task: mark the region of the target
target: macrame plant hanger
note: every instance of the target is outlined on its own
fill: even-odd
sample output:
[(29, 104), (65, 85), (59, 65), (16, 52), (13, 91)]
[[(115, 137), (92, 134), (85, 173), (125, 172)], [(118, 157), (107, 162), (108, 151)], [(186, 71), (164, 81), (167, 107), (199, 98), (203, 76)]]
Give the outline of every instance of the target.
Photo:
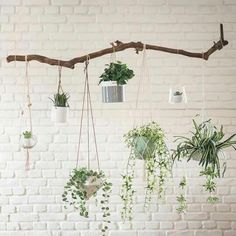
[(30, 166), (29, 161), (29, 149), (33, 148), (36, 145), (37, 141), (36, 137), (33, 134), (32, 117), (32, 113), (31, 108), (32, 104), (30, 94), (30, 83), (29, 79), (28, 72), (29, 63), (27, 59), (27, 54), (25, 57), (25, 71), (26, 89), (26, 106), (22, 107), (21, 110), (21, 119), (20, 124), (23, 119), (25, 115), (25, 113), (28, 113), (28, 118), (29, 124), (27, 124), (27, 118), (25, 118), (26, 120), (26, 125), (29, 125), (29, 129), (26, 131), (30, 133), (30, 137), (28, 139), (26, 144), (26, 139), (24, 139), (24, 135), (22, 132), (22, 126), (20, 129), (20, 136), (19, 141), (24, 149), (26, 149), (26, 157), (25, 170), (29, 170)]
[(87, 129), (87, 167), (89, 171), (91, 167), (90, 148), (90, 118), (91, 116), (92, 129), (94, 141), (97, 166), (98, 171), (100, 171), (100, 163), (99, 159), (98, 152), (96, 137), (95, 127), (91, 100), (90, 89), (89, 83), (88, 74), (89, 56), (87, 56), (87, 59), (85, 63), (85, 68), (84, 70), (85, 74), (85, 78), (83, 94), (82, 105), (82, 112), (80, 121), (79, 140), (77, 154), (76, 168), (78, 168), (78, 166), (80, 155), (80, 151), (82, 132), (84, 114), (86, 111), (87, 117), (86, 127)]

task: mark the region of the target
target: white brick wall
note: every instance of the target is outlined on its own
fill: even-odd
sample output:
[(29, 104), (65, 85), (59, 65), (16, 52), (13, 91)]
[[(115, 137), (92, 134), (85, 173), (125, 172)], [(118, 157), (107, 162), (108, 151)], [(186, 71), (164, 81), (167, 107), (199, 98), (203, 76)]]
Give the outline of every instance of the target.
[[(83, 80), (83, 65), (78, 65), (74, 70), (62, 69), (64, 89), (71, 94), (69, 122), (63, 125), (56, 125), (50, 121), (50, 110), (51, 104), (48, 98), (55, 92), (57, 79), (57, 68), (31, 61), (29, 72), (32, 83), (33, 122), (39, 143), (30, 154), (32, 168), (27, 174), (24, 170), (25, 154), (18, 148), (17, 139), (19, 124), (19, 105), (23, 97), (24, 63), (6, 63), (5, 58), (8, 54), (20, 54), (35, 53), (57, 58), (67, 59), (107, 47), (109, 43), (118, 39), (122, 41), (139, 41), (194, 51), (201, 51), (211, 46), (213, 41), (219, 38), (219, 22), (224, 23), (225, 37), (230, 44), (221, 51), (214, 54), (206, 64), (206, 105), (208, 115), (218, 124), (223, 124), (228, 135), (236, 131), (236, 18), (236, 0), (75, 0), (0, 0), (0, 54), (2, 59), (0, 65), (0, 214), (0, 236), (92, 236), (99, 235), (98, 227), (99, 211), (95, 211), (88, 220), (82, 219), (76, 212), (64, 210), (61, 201), (61, 193), (70, 171), (75, 165)], [(158, 203), (154, 201), (152, 211), (145, 214), (142, 210), (143, 193), (142, 170), (137, 180), (140, 189), (133, 223), (122, 224), (119, 213), (121, 203), (118, 196), (122, 172), (129, 154), (122, 141), (122, 134), (132, 127), (135, 96), (137, 89), (138, 75), (127, 87), (127, 102), (122, 104), (106, 105), (101, 103), (101, 90), (97, 85), (99, 76), (103, 70), (105, 63), (109, 62), (109, 55), (91, 61), (89, 66), (92, 95), (102, 169), (109, 175), (115, 184), (111, 201), (112, 221), (110, 236), (236, 236), (236, 168), (235, 153), (227, 152), (229, 163), (226, 178), (218, 181), (220, 200), (219, 205), (211, 206), (205, 203), (207, 195), (202, 192), (201, 185), (203, 180), (197, 176), (198, 168), (192, 163), (189, 168), (190, 185), (188, 191), (189, 208), (186, 216), (178, 216), (175, 211), (176, 203), (175, 196), (177, 183), (182, 171), (181, 164), (174, 171), (175, 179), (170, 181), (165, 200)], [(159, 122), (166, 132), (171, 148), (174, 135), (186, 133), (191, 127), (191, 118), (200, 111), (202, 105), (201, 100), (202, 61), (198, 59), (191, 59), (180, 56), (147, 51), (148, 61), (153, 91), (152, 97), (154, 118)], [(179, 83), (186, 84), (189, 102), (186, 106), (170, 106), (167, 101), (169, 86)], [(118, 59), (126, 62), (139, 76), (141, 55), (137, 56), (131, 49), (117, 55)]]

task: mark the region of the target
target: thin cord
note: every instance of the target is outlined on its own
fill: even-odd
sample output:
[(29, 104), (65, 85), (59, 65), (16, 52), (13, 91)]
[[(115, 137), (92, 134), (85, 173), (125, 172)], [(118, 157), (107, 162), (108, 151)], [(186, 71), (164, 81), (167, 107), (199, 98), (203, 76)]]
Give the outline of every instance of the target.
[[(206, 113), (205, 109), (206, 105), (205, 87), (205, 61), (203, 61), (202, 66), (202, 112), (201, 110), (202, 116), (202, 122), (204, 122), (206, 118)], [(202, 53), (202, 57), (204, 60), (204, 53)]]

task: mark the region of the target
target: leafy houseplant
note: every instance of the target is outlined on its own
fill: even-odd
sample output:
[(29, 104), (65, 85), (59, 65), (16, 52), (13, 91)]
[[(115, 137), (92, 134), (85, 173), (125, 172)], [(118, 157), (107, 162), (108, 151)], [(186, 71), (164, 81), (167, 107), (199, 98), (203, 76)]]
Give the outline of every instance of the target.
[(179, 187), (182, 192), (178, 195), (180, 196), (177, 196), (177, 200), (179, 204), (178, 208), (176, 209), (179, 214), (182, 213), (184, 213), (186, 211), (187, 207), (187, 202), (185, 197), (183, 193), (183, 191), (185, 191), (187, 183), (186, 177), (183, 177), (179, 184)]
[(110, 212), (109, 205), (109, 199), (111, 191), (112, 184), (106, 180), (105, 174), (101, 171), (88, 170), (88, 169), (83, 167), (79, 168), (73, 170), (67, 183), (64, 188), (64, 192), (62, 195), (62, 199), (64, 203), (75, 207), (75, 209), (79, 210), (81, 216), (88, 218), (89, 216), (88, 208), (86, 205), (86, 203), (91, 197), (96, 195), (99, 189), (102, 189), (103, 192), (101, 202), (100, 200), (101, 205), (101, 209), (103, 213), (103, 224), (101, 229), (102, 235), (106, 235), (108, 228)]
[(199, 166), (201, 166), (202, 170), (199, 175), (204, 175), (206, 178), (206, 182), (203, 186), (211, 195), (208, 199), (208, 202), (214, 202), (218, 199), (212, 195), (216, 191), (216, 187), (215, 178), (223, 177), (226, 169), (226, 165), (225, 161), (221, 166), (220, 158), (220, 154), (223, 154), (224, 149), (231, 147), (235, 149), (236, 141), (232, 139), (236, 136), (236, 134), (234, 134), (227, 139), (223, 139), (225, 135), (223, 131), (223, 126), (219, 129), (211, 123), (211, 119), (198, 124), (193, 119), (194, 129), (195, 129), (192, 133), (192, 138), (181, 136), (176, 139), (181, 141), (177, 146), (172, 155), (173, 161), (177, 160), (181, 160), (183, 158), (187, 158), (187, 161), (194, 160), (198, 161)]
[(108, 68), (105, 68), (104, 71), (100, 77), (101, 78), (99, 82), (102, 86), (103, 102), (107, 103), (112, 102), (123, 102), (124, 100), (124, 85), (127, 84), (128, 80), (135, 76), (133, 70), (129, 69), (126, 64), (121, 63), (123, 62), (118, 61), (116, 62), (112, 62), (108, 65), (107, 63)]
[(25, 139), (29, 139), (33, 136), (32, 135), (31, 131), (27, 131), (23, 132), (23, 135)]
[(176, 96), (180, 96), (184, 93), (183, 92), (177, 91), (176, 92), (175, 91), (173, 95)]
[(54, 95), (53, 100), (51, 97), (50, 99), (53, 103), (54, 105), (52, 109), (52, 119), (53, 121), (62, 123), (66, 122), (67, 110), (67, 109), (69, 106), (69, 105), (68, 101), (70, 97), (67, 93), (61, 92), (63, 93), (58, 92)]
[(133, 199), (135, 191), (133, 185), (134, 175), (135, 159), (142, 159), (145, 161), (145, 165), (147, 173), (147, 183), (145, 197), (145, 208), (148, 207), (151, 200), (152, 195), (158, 187), (158, 195), (160, 199), (164, 192), (164, 187), (165, 181), (169, 174), (171, 170), (171, 161), (167, 147), (165, 143), (163, 131), (157, 123), (153, 121), (153, 122), (131, 130), (126, 134), (124, 135), (125, 139), (125, 142), (130, 149), (131, 147), (131, 153), (128, 161), (126, 173), (122, 176), (123, 182), (121, 190), (121, 198), (123, 202), (123, 207), (121, 215), (124, 221), (127, 219), (130, 220), (132, 219), (132, 213)]

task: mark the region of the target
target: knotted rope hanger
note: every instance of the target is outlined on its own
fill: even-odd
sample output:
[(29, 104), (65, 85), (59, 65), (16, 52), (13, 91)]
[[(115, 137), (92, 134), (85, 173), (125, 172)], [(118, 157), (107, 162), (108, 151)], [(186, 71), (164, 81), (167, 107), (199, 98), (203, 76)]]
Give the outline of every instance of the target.
[[(90, 91), (90, 89), (88, 75), (89, 56), (87, 56), (87, 59), (85, 63), (85, 68), (84, 70), (85, 74), (85, 78), (83, 94), (82, 105), (82, 110), (80, 122), (79, 140), (77, 154), (76, 169), (78, 166), (80, 154), (80, 150), (82, 133), (83, 121), (84, 113), (85, 109), (87, 113), (87, 167), (89, 170), (91, 166), (90, 153), (90, 124), (89, 120), (91, 115), (91, 119), (92, 127), (94, 141), (96, 158), (98, 171), (100, 171), (100, 164), (99, 160), (98, 151), (97, 145), (95, 128), (94, 121), (92, 106)], [(86, 106), (85, 108), (85, 104), (86, 102)]]
[[(91, 59), (103, 56), (104, 55), (113, 53), (114, 48), (116, 52), (123, 51), (127, 49), (131, 48), (135, 49), (136, 53), (143, 50), (143, 42), (134, 42), (124, 43), (118, 40), (114, 43), (111, 48), (106, 48), (99, 51), (93, 52), (86, 55), (74, 58), (68, 61), (64, 61), (60, 60), (60, 66), (74, 69), (76, 63), (82, 63), (87, 61), (87, 55), (89, 55), (90, 60)], [(216, 42), (214, 42), (213, 46), (209, 48), (206, 52), (202, 53), (202, 52), (198, 53), (186, 51), (181, 49), (177, 49), (160, 46), (156, 45), (146, 44), (146, 49), (151, 50), (160, 51), (168, 53), (176, 54), (194, 58), (205, 59), (203, 60), (208, 60), (211, 54), (221, 49), (229, 43), (224, 38), (223, 24), (220, 24), (220, 39)], [(58, 65), (58, 59), (54, 59), (50, 58), (40, 55), (28, 55), (27, 60), (30, 61), (34, 60), (41, 63), (45, 63), (51, 65)], [(7, 62), (18, 61), (25, 61), (25, 55), (9, 55), (7, 58)]]

